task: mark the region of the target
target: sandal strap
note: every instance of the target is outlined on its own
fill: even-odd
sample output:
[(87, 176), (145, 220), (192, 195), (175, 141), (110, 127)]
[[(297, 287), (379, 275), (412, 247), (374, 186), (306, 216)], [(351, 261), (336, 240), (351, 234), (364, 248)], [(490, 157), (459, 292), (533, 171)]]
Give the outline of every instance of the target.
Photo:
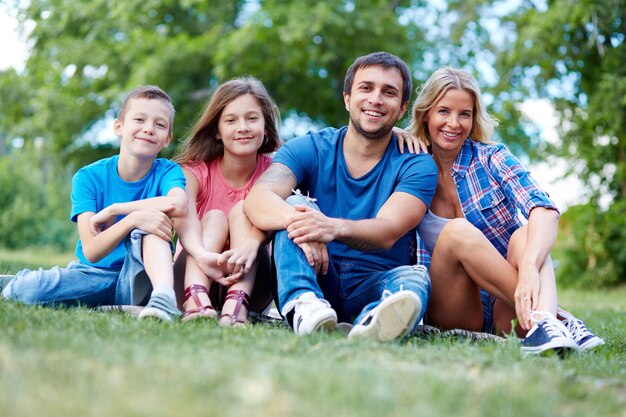
[(214, 310), (214, 307), (211, 305), (203, 305), (198, 295), (202, 293), (209, 295), (207, 287), (201, 284), (190, 284), (185, 290), (184, 302), (188, 301), (191, 297), (196, 307), (195, 309), (186, 310), (184, 313), (185, 316), (192, 314), (199, 313), (203, 313), (207, 310)]
[(238, 319), (239, 315), (242, 305), (248, 309), (250, 300), (249, 295), (245, 291), (241, 290), (229, 290), (226, 295), (225, 300), (236, 300), (235, 308), (232, 315), (228, 314), (223, 314), (222, 317), (230, 317), (237, 322), (244, 322)]

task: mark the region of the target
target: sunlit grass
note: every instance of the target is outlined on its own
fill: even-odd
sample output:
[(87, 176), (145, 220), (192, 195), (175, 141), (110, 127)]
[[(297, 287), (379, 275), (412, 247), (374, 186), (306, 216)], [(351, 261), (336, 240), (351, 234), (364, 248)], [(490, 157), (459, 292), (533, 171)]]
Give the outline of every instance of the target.
[[(419, 338), (384, 344), (348, 339), (339, 333), (298, 337), (281, 326), (257, 325), (242, 329), (222, 329), (213, 321), (168, 324), (141, 320), (116, 313), (98, 313), (85, 309), (56, 310), (0, 301), (0, 416), (221, 416), (466, 416), (470, 417), (545, 416), (626, 416), (626, 289), (611, 290), (561, 290), (561, 304), (582, 317), (589, 326), (606, 339), (607, 345), (587, 354), (577, 354), (561, 360), (557, 357), (523, 357), (517, 340), (511, 338), (503, 345), (487, 342), (478, 343), (441, 337)], [(3, 267), (13, 270), (12, 260)], [(25, 265), (34, 259), (21, 258)]]

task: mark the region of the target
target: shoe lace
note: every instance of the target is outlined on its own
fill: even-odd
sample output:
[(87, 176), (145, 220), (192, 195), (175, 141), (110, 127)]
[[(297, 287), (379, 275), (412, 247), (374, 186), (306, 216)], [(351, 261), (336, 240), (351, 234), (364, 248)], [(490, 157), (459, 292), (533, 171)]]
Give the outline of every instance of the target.
[(565, 325), (556, 319), (551, 313), (543, 311), (533, 311), (530, 316), (533, 323), (537, 324), (542, 323), (542, 326), (549, 337), (556, 337), (569, 336), (569, 332)]
[(586, 327), (582, 321), (576, 319), (572, 319), (568, 321), (567, 327), (569, 331), (572, 335), (574, 339), (578, 343), (583, 339), (591, 334), (591, 333)]

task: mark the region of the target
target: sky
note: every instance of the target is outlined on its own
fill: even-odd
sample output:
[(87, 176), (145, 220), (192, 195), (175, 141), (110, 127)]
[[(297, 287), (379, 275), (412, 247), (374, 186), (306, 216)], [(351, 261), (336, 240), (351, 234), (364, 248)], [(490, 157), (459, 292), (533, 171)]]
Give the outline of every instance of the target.
[[(548, 192), (557, 205), (562, 211), (571, 205), (582, 202), (582, 196), (575, 191), (583, 188), (581, 183), (575, 176), (564, 179), (559, 179), (566, 167), (566, 161), (553, 159), (547, 162), (532, 164), (528, 167), (536, 181)], [(17, 22), (5, 5), (0, 2), (0, 39), (2, 39), (2, 46), (0, 50), (0, 71), (12, 67), (21, 72), (28, 55), (27, 47), (24, 39), (19, 35)], [(557, 121), (553, 106), (548, 100), (525, 101), (521, 106), (526, 115), (540, 127), (545, 140), (554, 141), (559, 141), (555, 128)]]

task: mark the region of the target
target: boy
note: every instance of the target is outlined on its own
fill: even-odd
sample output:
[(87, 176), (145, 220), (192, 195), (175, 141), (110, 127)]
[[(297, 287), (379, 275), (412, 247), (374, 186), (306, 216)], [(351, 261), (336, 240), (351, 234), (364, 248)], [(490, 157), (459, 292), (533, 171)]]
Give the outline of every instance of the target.
[(185, 216), (187, 208), (185, 189), (185, 178), (180, 167), (170, 160), (156, 158), (157, 154), (171, 142), (174, 108), (168, 95), (158, 87), (144, 86), (132, 91), (124, 100), (113, 130), (121, 139), (119, 155), (97, 161), (79, 170), (73, 177), (71, 199), (72, 203), (71, 220), (77, 222), (79, 235), (76, 251), (77, 261), (71, 262), (67, 268), (54, 267), (50, 270), (20, 271), (4, 288), (1, 296), (28, 304), (81, 304), (89, 306), (108, 304), (124, 304), (143, 305), (150, 294), (147, 306), (139, 313), (139, 318), (150, 317), (171, 321), (181, 313), (177, 309), (173, 287), (172, 248), (172, 218)]

